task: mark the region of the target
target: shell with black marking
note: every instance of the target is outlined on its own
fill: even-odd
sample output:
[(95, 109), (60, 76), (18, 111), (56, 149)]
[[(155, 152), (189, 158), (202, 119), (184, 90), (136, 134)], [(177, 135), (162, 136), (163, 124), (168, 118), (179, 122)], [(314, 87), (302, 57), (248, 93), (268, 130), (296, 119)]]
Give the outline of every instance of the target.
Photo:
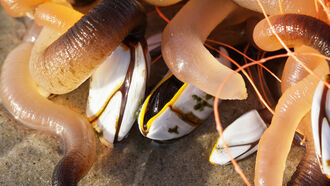
[(126, 136), (136, 119), (137, 115), (137, 111), (144, 98), (148, 73), (149, 59), (143, 46), (139, 43), (134, 46), (125, 45), (123, 44), (116, 49), (99, 67), (93, 74), (90, 81), (90, 87), (86, 112), (87, 116), (95, 129), (99, 133), (102, 143), (109, 145), (115, 142), (120, 141)]
[(150, 139), (163, 141), (164, 140), (171, 140), (186, 135), (192, 131), (206, 120), (213, 111), (213, 104), (214, 98), (194, 86), (181, 82), (170, 73), (151, 91), (151, 94), (146, 99), (141, 109), (138, 119), (139, 128), (141, 133)]

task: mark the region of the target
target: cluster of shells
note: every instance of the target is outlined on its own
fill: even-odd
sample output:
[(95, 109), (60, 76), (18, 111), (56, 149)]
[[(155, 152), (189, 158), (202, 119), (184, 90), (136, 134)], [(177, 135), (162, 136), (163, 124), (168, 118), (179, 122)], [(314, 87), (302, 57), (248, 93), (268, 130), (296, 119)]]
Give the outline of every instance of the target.
[[(65, 141), (64, 158), (56, 165), (52, 181), (53, 185), (76, 184), (87, 174), (82, 184), (89, 184), (101, 178), (97, 183), (146, 184), (152, 183), (175, 184), (181, 181), (192, 184), (243, 183), (236, 171), (240, 174), (247, 185), (253, 180), (255, 155), (239, 164), (247, 176), (247, 180), (235, 163), (256, 153), (260, 138), (264, 144), (273, 144), (276, 152), (278, 141), (269, 142), (265, 131), (276, 131), (275, 126), (280, 114), (290, 110), (290, 103), (302, 97), (308, 101), (297, 108), (298, 125), (305, 126), (303, 135), (291, 133), (289, 127), (283, 138), (278, 134), (273, 136), (284, 146), (290, 146), (294, 135), (296, 143), (302, 145), (307, 137), (307, 153), (291, 180), (291, 176), (302, 155), (302, 147), (293, 147), (287, 167), (294, 167), (285, 173), (284, 183), (297, 184), (329, 184), (330, 159), (329, 94), (329, 66), (329, 24), (322, 21), (329, 21), (329, 9), (322, 0), (315, 6), (322, 10), (305, 8), (316, 3), (312, 0), (278, 1), (211, 0), (171, 1), (146, 0), (142, 2), (131, 0), (77, 1), (53, 0), (49, 2), (38, 0), (29, 2), (1, 0), (1, 4), (8, 14), (15, 17), (27, 16), (32, 26), (21, 44), (10, 53), (4, 62), (1, 78), (1, 94), (4, 105), (17, 120), (32, 128), (44, 130), (59, 136)], [(214, 40), (224, 42), (243, 50), (247, 43), (254, 44), (244, 52), (254, 57), (263, 50), (269, 51), (268, 55), (282, 54), (288, 56), (287, 64), (301, 59), (289, 52), (277, 51), (283, 47), (274, 35), (277, 31), (286, 43), (284, 47), (293, 47), (295, 52), (311, 52), (313, 57), (306, 57), (306, 73), (297, 63), (290, 72), (287, 67), (271, 64), (265, 67), (272, 68), (275, 74), (282, 77), (282, 85), (268, 77), (256, 84), (257, 88), (270, 86), (263, 96), (269, 97), (271, 105), (259, 103), (252, 86), (248, 84), (249, 77), (243, 79), (243, 73), (233, 73), (232, 58), (242, 65), (244, 59), (227, 47), (219, 46)], [(268, 162), (276, 153), (263, 157), (272, 150), (272, 145), (263, 146), (257, 162), (254, 180), (255, 185), (282, 184), (282, 172), (271, 178), (272, 172), (264, 173), (269, 168), (281, 169)], [(220, 107), (221, 121), (227, 126), (221, 136), (217, 137), (214, 120), (210, 119), (214, 108)], [(53, 106), (53, 101), (66, 99), (73, 95), (79, 97), (70, 98), (67, 104), (84, 103), (77, 108), (83, 116), (61, 106)], [(321, 33), (311, 32), (296, 19), (320, 26)], [(262, 11), (271, 16), (275, 29), (268, 27)], [(261, 74), (251, 67), (250, 78), (258, 79)], [(117, 17), (104, 17), (103, 13), (112, 10)], [(285, 102), (285, 98), (278, 99), (283, 92), (283, 97), (298, 97)], [(116, 23), (113, 30), (103, 24)], [(209, 50), (202, 46), (207, 37), (210, 44), (205, 43)], [(162, 13), (174, 18), (170, 22)], [(218, 105), (214, 96), (223, 100)], [(95, 146), (94, 135), (100, 139)], [(303, 33), (314, 39), (304, 39)], [(222, 92), (217, 92), (220, 85), (224, 87)], [(67, 67), (60, 67), (69, 60)], [(117, 179), (114, 175), (124, 173)], [(299, 87), (310, 87), (300, 91)], [(316, 49), (324, 56), (319, 57)], [(24, 95), (24, 90), (32, 90)], [(294, 116), (289, 122), (297, 120)], [(307, 65), (313, 60), (314, 65)], [(272, 122), (272, 129), (267, 129)], [(303, 174), (313, 171), (308, 176)], [(229, 165), (232, 160), (235, 166)], [(217, 129), (222, 132), (218, 124)]]

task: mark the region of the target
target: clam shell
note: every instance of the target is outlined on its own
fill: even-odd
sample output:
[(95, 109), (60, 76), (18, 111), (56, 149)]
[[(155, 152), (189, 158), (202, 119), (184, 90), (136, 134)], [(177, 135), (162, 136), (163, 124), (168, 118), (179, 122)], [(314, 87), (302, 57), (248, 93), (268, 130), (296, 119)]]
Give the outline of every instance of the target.
[(161, 87), (161, 84), (168, 80), (172, 77), (172, 74), (169, 74), (160, 82), (147, 98), (142, 107), (138, 120), (140, 132), (145, 136), (151, 139), (156, 140), (170, 140), (181, 137), (188, 134), (197, 127), (205, 120), (209, 117), (213, 110), (212, 106), (214, 98), (194, 86), (186, 84), (183, 84), (180, 88), (171, 99), (169, 102), (164, 105), (157, 114), (152, 117), (147, 121), (144, 121), (146, 116), (147, 108), (150, 98), (157, 88)]
[(133, 49), (123, 45), (119, 46), (98, 68), (93, 74), (90, 81), (90, 87), (86, 112), (89, 119), (98, 133), (100, 133), (104, 143), (113, 143), (116, 141), (121, 141), (127, 134), (135, 121), (137, 115), (136, 113), (144, 97), (146, 86), (148, 61), (141, 44), (140, 43)]
[(212, 164), (218, 164), (222, 165), (226, 164), (230, 162), (230, 158), (226, 151), (224, 145), (223, 138), (228, 146), (228, 147), (232, 157), (238, 160), (242, 159), (257, 151), (257, 145), (263, 133), (267, 127), (265, 123), (256, 110), (251, 110), (241, 116), (228, 126), (224, 131), (222, 136), (218, 139), (216, 144), (213, 149), (211, 154), (209, 160)]
[[(319, 161), (322, 172), (329, 177), (330, 175), (330, 127), (329, 123), (330, 109), (330, 93), (329, 88), (326, 87), (322, 81), (318, 85), (314, 94), (311, 112), (311, 120), (315, 150), (317, 157)], [(329, 82), (330, 78), (329, 73), (325, 79)]]

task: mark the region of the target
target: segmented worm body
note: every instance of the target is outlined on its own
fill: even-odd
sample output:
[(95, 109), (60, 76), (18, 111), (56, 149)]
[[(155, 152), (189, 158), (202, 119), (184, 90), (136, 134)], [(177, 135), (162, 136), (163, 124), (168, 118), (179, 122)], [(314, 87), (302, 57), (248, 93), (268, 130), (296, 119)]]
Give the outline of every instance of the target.
[(6, 107), (15, 118), (27, 126), (36, 129), (46, 131), (61, 137), (65, 144), (65, 154), (63, 158), (57, 165), (54, 172), (53, 179), (55, 185), (75, 184), (86, 174), (93, 163), (95, 155), (95, 138), (91, 127), (86, 119), (78, 114), (63, 106), (55, 104), (39, 94), (37, 87), (29, 72), (28, 62), (33, 44), (31, 43), (23, 43), (11, 52), (8, 56), (3, 65), (1, 77), (1, 96)]
[[(55, 94), (64, 94), (72, 91), (82, 84), (122, 41), (135, 41), (143, 37), (146, 21), (142, 6), (135, 0), (105, 0), (98, 6), (85, 16), (81, 13), (72, 9), (70, 4), (63, 0), (0, 0), (1, 5), (5, 8), (9, 15), (16, 17), (27, 16), (33, 17), (36, 23), (45, 27), (35, 43), (24, 42), (9, 54), (3, 65), (0, 91), (3, 103), (11, 114), (18, 120), (31, 128), (43, 130), (59, 136), (63, 139), (66, 151), (64, 157), (56, 166), (53, 176), (53, 185), (76, 185), (92, 166), (95, 158), (95, 140), (91, 127), (85, 118), (63, 106), (57, 105), (40, 95), (40, 90)], [(286, 160), (296, 128), (304, 116), (303, 122), (308, 142), (306, 154), (289, 184), (329, 184), (329, 180), (321, 173), (314, 151), (307, 113), (310, 109), (314, 91), (319, 79), (305, 70), (291, 55), (287, 60), (282, 79), (282, 90), (283, 94), (276, 107), (271, 126), (267, 129), (260, 141), (256, 164), (255, 185), (281, 185)], [(261, 12), (260, 4), (254, 0), (189, 0), (166, 27), (163, 33), (162, 54), (168, 67), (177, 78), (185, 82), (196, 86), (209, 94), (215, 95), (218, 87), (233, 71), (219, 63), (203, 45), (204, 41), (215, 27), (237, 9), (237, 5)], [(299, 55), (307, 52), (316, 53), (314, 49), (329, 58), (330, 52), (329, 24), (323, 22), (325, 15), (316, 11), (312, 0), (260, 0), (268, 15), (276, 15), (269, 17), (273, 30), (265, 20), (258, 23), (253, 34), (254, 42), (264, 51), (273, 51), (281, 49), (282, 45), (274, 35), (273, 31), (283, 40), (288, 47), (294, 47), (296, 56), (319, 77), (329, 73), (329, 67), (327, 61), (320, 57)], [(240, 74), (234, 74), (221, 93), (220, 99), (245, 99), (247, 95), (244, 81)], [(182, 0), (144, 0), (156, 6), (168, 6), (174, 4)], [(71, 4), (77, 7), (91, 4), (95, 0), (69, 0)], [(175, 127), (167, 132), (175, 132)], [(275, 14), (287, 13), (283, 15)]]
[[(39, 94), (38, 85), (52, 93), (60, 94), (68, 92), (76, 88), (88, 78), (93, 71), (126, 37), (138, 38), (135, 33), (128, 36), (133, 30), (143, 34), (145, 17), (140, 4), (134, 0), (123, 1), (119, 0), (105, 1), (63, 34), (66, 30), (76, 22), (82, 15), (62, 6), (52, 3), (39, 5), (35, 15), (39, 24), (52, 26), (58, 29), (45, 28), (36, 42), (34, 48), (32, 43), (23, 43), (11, 52), (4, 63), (1, 76), (1, 96), (5, 106), (19, 121), (32, 128), (46, 131), (59, 136), (63, 139), (66, 150), (63, 159), (57, 164), (53, 174), (53, 185), (76, 185), (79, 181), (88, 171), (92, 165), (95, 157), (95, 137), (87, 119), (63, 106), (55, 104)], [(44, 36), (50, 32), (54, 35)], [(89, 51), (94, 51), (92, 55)]]
[[(285, 91), (277, 104), (275, 112), (270, 126), (265, 132), (260, 141), (259, 147), (257, 155), (256, 167), (255, 184), (260, 185), (282, 185), (282, 178), (285, 166), (285, 161), (289, 152), (294, 134), (299, 122), (311, 108), (312, 99), (314, 91), (319, 80), (312, 75), (309, 75)], [(330, 27), (326, 24), (314, 18), (302, 15), (292, 14), (287, 14), (270, 17), (270, 21), (274, 25), (276, 33), (290, 46), (294, 46), (298, 44), (302, 44), (313, 47), (323, 54), (329, 56), (329, 38), (326, 34), (330, 32)], [(267, 23), (264, 20), (255, 27), (254, 38), (258, 46), (266, 50), (278, 50), (280, 46), (274, 38)], [(324, 60), (318, 61), (318, 65), (313, 72), (321, 77), (329, 73), (328, 63)], [(320, 31), (315, 29), (320, 27)]]
[[(100, 65), (103, 61), (131, 32), (139, 26), (143, 29), (145, 18), (140, 4), (135, 1), (127, 1), (114, 0), (110, 1), (104, 1), (96, 8), (80, 20), (64, 34), (57, 39), (58, 34), (49, 34), (43, 38), (42, 32), (39, 41), (37, 41), (35, 49), (32, 53), (30, 64), (30, 69), (32, 76), (39, 85), (48, 91), (57, 94), (63, 94), (71, 91), (75, 89), (80, 85), (90, 76), (94, 69)], [(56, 38), (49, 39), (52, 35)], [(117, 25), (114, 27), (108, 28), (112, 25)], [(94, 51), (91, 56), (90, 51)]]

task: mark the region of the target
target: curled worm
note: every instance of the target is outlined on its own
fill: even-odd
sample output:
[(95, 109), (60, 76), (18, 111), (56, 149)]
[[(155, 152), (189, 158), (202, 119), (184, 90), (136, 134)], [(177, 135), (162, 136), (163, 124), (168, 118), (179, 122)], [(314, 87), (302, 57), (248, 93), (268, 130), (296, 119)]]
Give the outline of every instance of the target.
[(3, 64), (1, 78), (1, 96), (4, 104), (11, 114), (18, 120), (30, 128), (46, 131), (61, 137), (65, 144), (65, 154), (61, 161), (56, 166), (53, 176), (54, 184), (76, 184), (89, 170), (93, 163), (95, 155), (95, 138), (91, 127), (86, 119), (78, 114), (63, 106), (55, 104), (39, 94), (37, 87), (29, 72), (28, 63), (28, 59), (30, 55), (33, 44), (29, 43), (23, 43), (10, 53)]
[[(145, 15), (140, 4), (134, 0), (106, 0), (91, 12), (91, 13), (84, 17), (65, 33), (67, 25), (57, 31), (51, 28), (44, 28), (35, 44), (27, 43), (23, 43), (11, 52), (6, 59), (3, 66), (1, 77), (1, 87), (0, 91), (3, 102), (10, 113), (18, 120), (27, 126), (36, 129), (45, 131), (60, 136), (64, 142), (65, 146), (65, 155), (56, 166), (53, 175), (53, 185), (76, 185), (79, 181), (88, 171), (94, 162), (95, 156), (95, 139), (93, 131), (87, 119), (63, 106), (55, 104), (39, 94), (38, 90), (39, 86), (50, 92), (59, 94), (69, 92), (77, 87), (86, 80), (97, 66), (102, 63), (104, 58), (108, 56), (125, 38), (134, 39), (141, 36), (144, 32)], [(45, 3), (39, 6), (40, 10), (35, 11), (43, 11), (47, 12), (51, 15), (57, 12), (47, 8), (52, 7), (52, 4)], [(47, 17), (38, 20), (48, 25), (47, 20), (54, 20)], [(60, 26), (67, 23), (74, 24), (70, 21), (63, 21)], [(72, 20), (80, 17), (80, 14), (76, 14)], [(47, 36), (50, 32), (55, 34)]]
[[(163, 33), (162, 52), (165, 62), (173, 74), (182, 81), (193, 85), (206, 92), (215, 96), (219, 85), (223, 82), (228, 75), (232, 73), (232, 70), (225, 66), (219, 63), (203, 45), (203, 43), (211, 31), (233, 11), (237, 8), (230, 0), (191, 0), (178, 12), (174, 18), (166, 27)], [(221, 91), (220, 98), (225, 99), (245, 99), (247, 95), (244, 81), (240, 74), (235, 74), (225, 86), (224, 91)]]
[[(269, 17), (271, 23), (275, 31), (285, 43), (289, 47), (301, 44), (309, 46), (317, 50), (322, 54), (326, 56), (330, 56), (330, 38), (329, 36), (330, 26), (322, 21), (312, 17), (304, 15), (296, 14), (286, 14), (282, 15), (278, 15)], [(270, 26), (268, 24), (265, 19), (258, 23), (254, 30), (253, 37), (255, 42), (258, 46), (264, 50), (269, 51), (274, 51), (282, 48), (282, 46), (275, 36), (274, 36)]]
[[(289, 88), (284, 92), (277, 105), (275, 111), (270, 127), (265, 132), (260, 141), (257, 155), (255, 181), (255, 185), (281, 185), (286, 159), (290, 149), (292, 140), (296, 129), (300, 121), (306, 114), (311, 107), (313, 94), (318, 82), (317, 78), (310, 74), (294, 85)], [(296, 46), (301, 44), (310, 46), (317, 50), (324, 55), (329, 56), (329, 47), (330, 43), (328, 35), (330, 31), (330, 27), (326, 24), (314, 18), (308, 16), (293, 14), (287, 14), (285, 15), (271, 16), (270, 20), (276, 31), (284, 42), (290, 46)], [(282, 46), (276, 39), (267, 23), (263, 19), (256, 27), (254, 31), (254, 38), (257, 45), (262, 49), (271, 51), (280, 49)], [(328, 63), (324, 60), (319, 60), (312, 64), (317, 66), (312, 71), (322, 77), (329, 72)]]
[(49, 92), (57, 94), (63, 94), (71, 91), (75, 89), (89, 77), (95, 68), (99, 66), (108, 55), (132, 32), (144, 32), (145, 15), (140, 4), (134, 0), (106, 0), (81, 19), (71, 28), (64, 34), (57, 38), (58, 36), (50, 40), (48, 35), (36, 42), (36, 46), (32, 52), (30, 62), (30, 69), (32, 76), (39, 85)]

